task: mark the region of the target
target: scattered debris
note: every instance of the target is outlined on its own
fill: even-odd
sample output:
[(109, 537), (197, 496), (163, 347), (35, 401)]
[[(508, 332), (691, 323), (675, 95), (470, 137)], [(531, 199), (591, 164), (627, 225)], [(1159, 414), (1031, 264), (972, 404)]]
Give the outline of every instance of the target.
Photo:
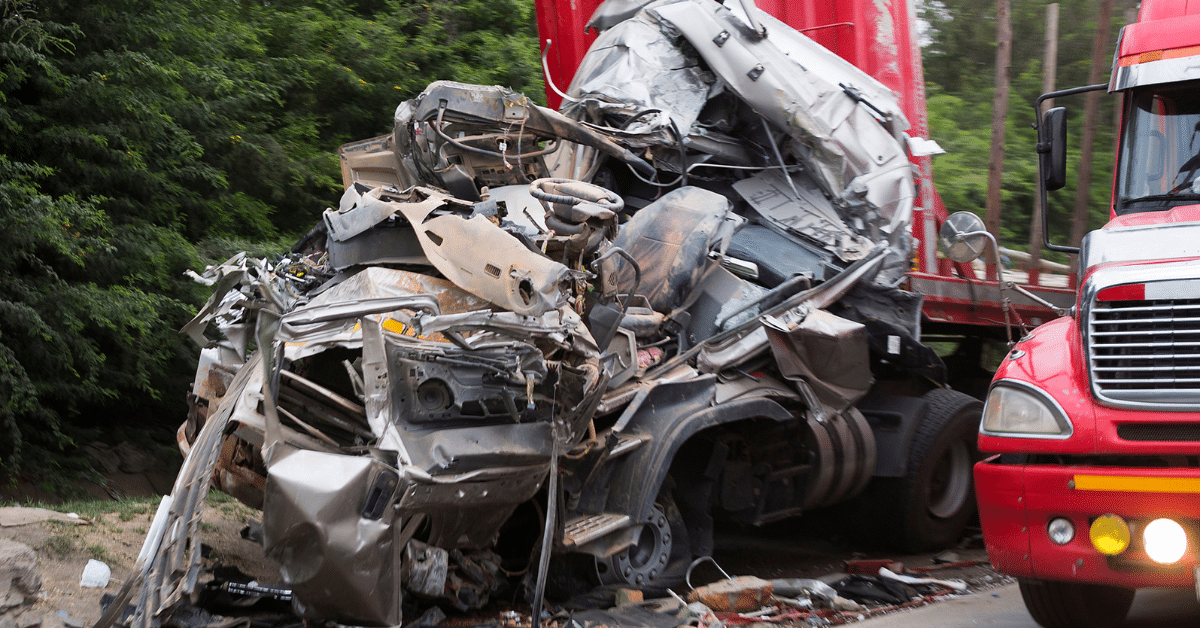
[(960, 580), (942, 580), (930, 578), (921, 578), (894, 573), (886, 568), (881, 568), (878, 574), (882, 577), (887, 578), (910, 585), (925, 584), (932, 584), (956, 591), (964, 591), (967, 587), (966, 583)]
[(81, 587), (90, 588), (106, 588), (109, 582), (111, 575), (111, 571), (108, 565), (100, 561), (93, 559), (89, 559), (82, 572), (81, 578), (79, 583)]
[(774, 592), (773, 583), (753, 576), (740, 576), (735, 578), (720, 581), (699, 587), (691, 591), (686, 598), (690, 602), (700, 602), (713, 611), (728, 612), (746, 612), (761, 608)]

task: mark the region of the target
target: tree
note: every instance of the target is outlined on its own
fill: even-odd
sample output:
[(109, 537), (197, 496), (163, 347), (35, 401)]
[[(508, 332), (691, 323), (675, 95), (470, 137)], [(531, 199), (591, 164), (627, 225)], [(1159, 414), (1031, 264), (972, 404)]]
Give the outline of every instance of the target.
[(195, 348), (177, 332), (207, 295), (183, 274), (240, 248), (280, 249), (309, 227), (342, 193), (336, 146), (389, 131), (394, 107), (436, 79), (506, 84), (540, 99), (541, 82), (531, 0), (434, 0), (426, 4), (388, 0), (338, 0), (211, 3), (198, 0), (0, 0), (0, 226), (6, 241), (0, 257), (0, 393), (0, 470), (16, 470), (23, 447), (55, 452), (102, 426), (107, 430), (173, 426), (183, 419), (185, 394), (195, 366)]

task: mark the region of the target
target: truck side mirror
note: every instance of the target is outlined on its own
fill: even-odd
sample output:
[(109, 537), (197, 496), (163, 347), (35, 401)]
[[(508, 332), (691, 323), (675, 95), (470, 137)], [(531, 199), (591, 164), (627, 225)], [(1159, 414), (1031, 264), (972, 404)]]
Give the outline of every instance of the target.
[(1043, 118), (1043, 123), (1039, 130), (1039, 138), (1038, 151), (1042, 159), (1043, 182), (1045, 189), (1050, 191), (1060, 189), (1065, 186), (1066, 180), (1066, 109), (1062, 107), (1056, 107), (1047, 111)]
[(959, 211), (949, 216), (943, 223), (939, 231), (939, 240), (944, 253), (953, 261), (959, 263), (969, 263), (980, 257), (984, 253), (987, 241), (986, 229), (982, 220), (972, 212), (966, 211)]

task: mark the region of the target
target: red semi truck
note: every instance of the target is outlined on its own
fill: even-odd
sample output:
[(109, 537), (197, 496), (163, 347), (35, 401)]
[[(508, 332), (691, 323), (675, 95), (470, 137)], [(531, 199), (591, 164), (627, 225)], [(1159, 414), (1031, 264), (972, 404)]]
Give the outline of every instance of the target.
[[(987, 398), (978, 449), (995, 454), (976, 465), (975, 476), (982, 526), (990, 560), (998, 570), (1017, 577), (1026, 606), (1036, 621), (1049, 628), (1120, 625), (1138, 587), (1200, 588), (1200, 291), (1200, 49), (1200, 4), (1173, 0), (1145, 0), (1137, 22), (1122, 29), (1109, 84), (1048, 94), (1043, 99), (1093, 89), (1106, 89), (1121, 99), (1120, 149), (1114, 173), (1109, 224), (1087, 235), (1078, 250), (1081, 285), (1072, 314), (1042, 325), (1019, 341), (1000, 365)], [(1043, 182), (1049, 190), (1064, 184), (1064, 109), (1047, 111), (1039, 130)]]

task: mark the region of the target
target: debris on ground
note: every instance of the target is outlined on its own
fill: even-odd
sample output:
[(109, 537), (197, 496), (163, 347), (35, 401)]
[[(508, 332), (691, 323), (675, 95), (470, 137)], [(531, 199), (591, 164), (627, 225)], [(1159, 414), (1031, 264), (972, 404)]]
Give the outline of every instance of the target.
[(690, 602), (700, 602), (713, 611), (742, 613), (761, 608), (771, 597), (774, 591), (773, 583), (753, 576), (741, 576), (698, 587), (691, 591), (686, 598)]
[(86, 588), (98, 588), (102, 589), (107, 587), (111, 576), (111, 571), (109, 566), (103, 562), (95, 559), (89, 559), (82, 572), (79, 585)]

